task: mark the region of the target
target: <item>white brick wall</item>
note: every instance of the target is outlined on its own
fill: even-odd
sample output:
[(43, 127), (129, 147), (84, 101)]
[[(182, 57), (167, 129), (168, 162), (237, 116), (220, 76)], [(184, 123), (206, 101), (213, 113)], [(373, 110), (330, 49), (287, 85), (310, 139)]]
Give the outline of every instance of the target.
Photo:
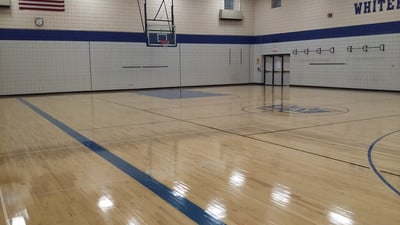
[[(254, 58), (260, 58), (264, 55), (273, 54), (291, 54), (293, 49), (297, 49), (302, 50), (308, 48), (313, 51), (317, 48), (328, 49), (335, 46), (335, 54), (324, 52), (320, 55), (312, 51), (308, 56), (300, 52), (296, 55), (291, 55), (291, 59), (290, 68), (291, 68), (290, 81), (290, 85), (315, 86), (353, 88), (369, 89), (392, 90), (400, 90), (400, 34), (390, 34), (388, 35), (379, 35), (343, 38), (326, 39), (305, 41), (285, 42), (278, 43), (257, 45), (253, 46)], [(347, 46), (360, 47), (367, 45), (371, 47), (379, 46), (381, 44), (385, 44), (385, 51), (381, 51), (377, 49), (369, 49), (367, 53), (360, 50), (355, 50), (351, 53), (347, 52)], [(262, 82), (262, 73), (257, 71), (258, 66), (253, 60), (252, 71), (253, 71), (252, 82)], [(343, 63), (346, 65), (310, 65), (310, 63)], [(278, 52), (272, 52), (272, 48), (278, 49)]]
[(254, 15), (254, 0), (241, 0), (241, 9), (243, 13), (243, 21), (227, 21), (219, 20), (219, 10), (224, 8), (224, 0), (176, 0), (176, 21), (178, 33), (197, 34), (221, 34), (244, 35), (253, 35), (254, 31), (255, 18)]
[[(400, 90), (400, 34), (395, 34), (289, 42), (257, 45), (203, 44), (181, 44), (176, 48), (147, 48), (144, 43), (77, 42), (25, 41), (0, 41), (0, 95), (11, 94), (140, 88), (243, 83), (261, 81), (261, 73), (257, 71), (256, 59), (266, 54), (272, 54), (272, 48), (276, 47), (279, 53), (290, 53), (294, 49), (336, 47), (336, 54), (311, 55), (307, 56), (300, 54), (291, 58), (291, 84), (321, 86)], [(241, 0), (241, 6), (244, 17), (244, 21), (219, 21), (218, 12), (223, 6), (223, 0), (175, 0), (177, 32), (183, 34), (260, 35), (382, 22), (398, 21), (399, 10), (379, 12), (366, 15), (354, 15), (354, 1), (342, 0), (282, 0), (282, 8), (271, 9), (271, 0)], [(12, 0), (12, 9), (0, 9), (0, 28), (103, 31), (142, 32), (136, 0), (66, 0), (66, 12), (18, 11), (18, 0)], [(373, 51), (366, 53), (357, 50), (351, 54), (346, 52), (347, 45), (360, 46), (365, 44), (372, 45), (386, 44), (386, 52)], [(344, 62), (347, 66), (309, 66), (313, 62)], [(168, 68), (155, 68), (123, 69), (122, 66), (167, 65)], [(33, 24), (33, 17), (44, 17), (46, 26), (37, 29)], [(328, 18), (326, 13), (333, 13), (333, 18)], [(240, 48), (242, 52), (242, 63), (240, 63)], [(231, 51), (231, 60), (229, 64), (229, 51)]]
[[(20, 10), (18, 8), (18, 0), (12, 0), (12, 5), (9, 13), (0, 13), (0, 28), (13, 28), (30, 29), (35, 28), (33, 21), (33, 17), (43, 17), (45, 21), (45, 25), (39, 29), (60, 30), (88, 30), (111, 31), (138, 31), (142, 28), (135, 17), (137, 12), (137, 7), (132, 0), (115, 0), (111, 1), (105, 0), (98, 0), (94, 1), (88, 0), (67, 0), (65, 4), (66, 8), (66, 12), (50, 12), (42, 11)], [(7, 11), (3, 9), (2, 12)]]
[[(339, 0), (282, 0), (282, 7), (271, 9), (271, 0), (255, 0), (255, 34), (260, 35), (309, 30), (336, 27), (385, 22), (394, 21), (398, 21), (400, 10), (386, 11), (360, 15), (355, 15), (354, 7), (354, 3), (359, 1)], [(327, 15), (329, 13), (333, 13), (333, 17), (328, 19)]]
[[(290, 85), (297, 85), (354, 88), (392, 90), (400, 90), (400, 64), (399, 60), (400, 54), (400, 34), (389, 34), (387, 35), (379, 35), (313, 40), (285, 42), (255, 45), (252, 47), (253, 57), (251, 68), (252, 82), (262, 82), (262, 73), (257, 70), (258, 67), (262, 68), (262, 60), (259, 66), (255, 63), (257, 58), (262, 59), (262, 55), (275, 54), (291, 54), (293, 49), (309, 49), (314, 50), (318, 48), (328, 49), (334, 46), (336, 50), (335, 54), (325, 53), (320, 55), (313, 53), (306, 55), (300, 52), (297, 56), (291, 55), (291, 65)], [(362, 1), (336, 0), (282, 0), (282, 7), (271, 9), (271, 0), (255, 0), (255, 35), (263, 35), (339, 27), (387, 22), (399, 21), (399, 10), (387, 11), (359, 15), (355, 15), (354, 3)], [(372, 48), (366, 53), (356, 49), (352, 54), (346, 51), (347, 46), (360, 47), (364, 45), (377, 46), (384, 43), (386, 48), (384, 52)], [(310, 65), (310, 63), (327, 63), (334, 62), (345, 63), (345, 65), (326, 65), (322, 66)], [(327, 13), (333, 13), (333, 18), (328, 18)], [(277, 48), (279, 52), (272, 52), (273, 48)]]
[[(65, 4), (66, 8), (66, 12), (53, 12), (22, 10), (18, 10), (18, 0), (12, 0), (12, 5), (10, 9), (0, 9), (0, 28), (36, 29), (33, 22), (35, 17), (43, 17), (45, 21), (45, 25), (37, 29), (63, 30), (113, 31), (130, 32), (143, 32), (140, 20), (139, 12), (136, 0), (67, 0)], [(252, 35), (254, 32), (254, 0), (242, 0), (241, 5), (244, 17), (243, 21), (220, 21), (218, 17), (219, 9), (223, 8), (223, 0), (175, 0), (175, 19), (178, 33), (195, 34), (220, 34), (243, 35)], [(161, 0), (149, 0), (149, 8), (154, 7), (148, 11), (154, 15), (159, 4), (155, 4)], [(144, 1), (140, 0), (142, 7), (143, 8)]]

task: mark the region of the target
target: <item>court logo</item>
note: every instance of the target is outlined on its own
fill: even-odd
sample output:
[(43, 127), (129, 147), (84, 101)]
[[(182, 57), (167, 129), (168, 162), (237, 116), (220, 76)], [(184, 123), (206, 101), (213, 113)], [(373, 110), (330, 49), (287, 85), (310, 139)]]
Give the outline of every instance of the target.
[(267, 106), (259, 107), (258, 109), (265, 111), (272, 111), (288, 113), (308, 114), (324, 113), (333, 112), (335, 111), (331, 109), (330, 109), (315, 107), (304, 107), (296, 105), (271, 105)]
[(400, 0), (371, 0), (369, 1), (362, 1), (354, 3), (355, 11), (355, 15), (365, 14), (378, 12), (395, 10), (396, 9), (400, 9)]
[(291, 104), (271, 104), (273, 105), (253, 106), (246, 106), (242, 108), (243, 111), (253, 113), (272, 113), (293, 114), (305, 116), (328, 116), (348, 113), (350, 110), (349, 108), (342, 106), (326, 106), (322, 107), (314, 106), (302, 106)]

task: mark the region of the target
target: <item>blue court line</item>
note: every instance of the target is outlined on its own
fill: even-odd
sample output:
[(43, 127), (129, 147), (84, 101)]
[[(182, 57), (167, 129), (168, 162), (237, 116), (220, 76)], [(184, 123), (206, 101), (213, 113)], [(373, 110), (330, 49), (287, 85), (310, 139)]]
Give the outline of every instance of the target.
[(380, 137), (373, 142), (369, 148), (368, 153), (368, 160), (371, 167), (375, 173), (386, 186), (387, 186), (398, 195), (400, 196), (400, 191), (398, 190), (391, 184), (387, 181), (375, 166), (372, 159), (372, 152), (376, 144), (382, 140), (383, 139), (395, 133), (400, 132), (400, 130), (398, 130), (386, 134)]
[(93, 141), (74, 130), (29, 102), (21, 98), (17, 98), (20, 101), (38, 114), (66, 133), (98, 155), (137, 181), (184, 214), (198, 224), (203, 225), (225, 225), (225, 223), (213, 217), (201, 208), (185, 198), (174, 195), (174, 191), (140, 170)]

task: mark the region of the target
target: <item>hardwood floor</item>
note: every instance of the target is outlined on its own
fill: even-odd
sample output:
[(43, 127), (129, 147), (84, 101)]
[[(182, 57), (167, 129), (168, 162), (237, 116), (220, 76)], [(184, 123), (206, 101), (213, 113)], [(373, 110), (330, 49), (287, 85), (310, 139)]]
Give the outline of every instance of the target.
[(136, 91), (44, 95), (0, 98), (0, 198), (1, 202), (0, 223), (6, 225), (103, 224), (140, 225), (167, 224), (290, 225), (302, 224), (365, 225), (400, 225), (400, 93), (315, 88), (244, 86), (186, 88), (190, 95), (164, 98), (157, 89), (150, 95)]

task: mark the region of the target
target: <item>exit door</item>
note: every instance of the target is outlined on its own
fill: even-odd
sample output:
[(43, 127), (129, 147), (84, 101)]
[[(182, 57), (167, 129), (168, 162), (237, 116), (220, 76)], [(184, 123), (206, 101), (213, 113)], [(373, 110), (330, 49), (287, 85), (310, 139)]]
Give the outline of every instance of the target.
[(286, 86), (290, 84), (290, 57), (289, 53), (284, 55), (265, 55), (264, 58), (264, 84), (266, 85), (277, 86)]

